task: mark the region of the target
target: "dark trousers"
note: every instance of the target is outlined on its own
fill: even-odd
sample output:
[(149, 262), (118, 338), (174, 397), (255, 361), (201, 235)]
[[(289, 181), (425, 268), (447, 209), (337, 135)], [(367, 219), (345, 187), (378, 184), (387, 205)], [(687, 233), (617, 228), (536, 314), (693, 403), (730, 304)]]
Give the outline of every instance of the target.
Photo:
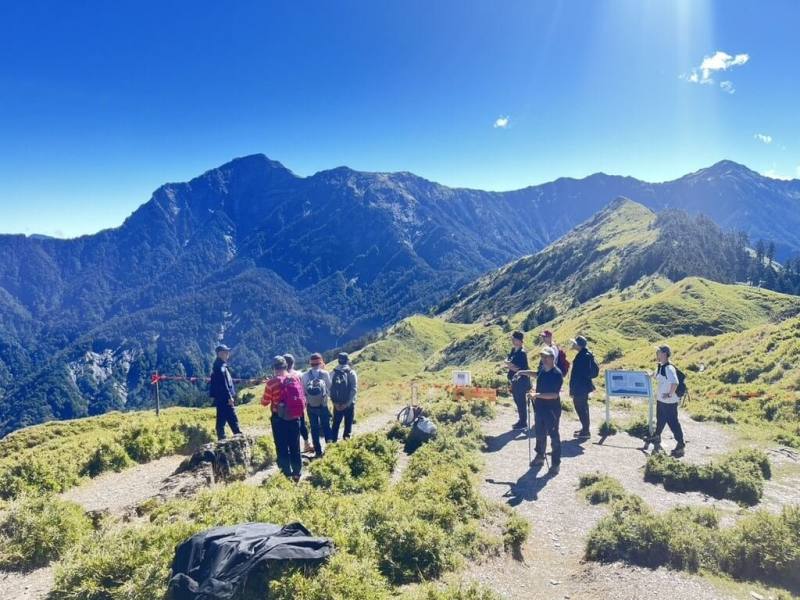
[(288, 420), (282, 419), (275, 414), (271, 418), (273, 437), (275, 443), (277, 458), (277, 464), (282, 473), (288, 477), (301, 474), (302, 466), (302, 458), (300, 444), (300, 419)]
[(300, 419), (300, 435), (307, 444), (309, 437), (309, 433), (308, 428), (304, 414)]
[(328, 443), (333, 439), (332, 434), (330, 418), (330, 413), (327, 404), (319, 407), (313, 407), (309, 406), (307, 410), (311, 431), (311, 436), (315, 451), (317, 455), (322, 455), (322, 450), (320, 439), (321, 432), (326, 443)]
[(537, 455), (545, 455), (548, 435), (551, 441), (552, 464), (556, 465), (560, 464), (561, 454), (561, 443), (559, 429), (561, 410), (560, 400), (550, 400), (534, 399), (534, 405), (535, 427), (536, 440), (535, 449)]
[(527, 393), (531, 386), (519, 380), (516, 382), (512, 382), (511, 387), (512, 396), (517, 408), (519, 420), (517, 421), (520, 423), (527, 423)]
[(573, 395), (573, 401), (575, 410), (581, 423), (581, 429), (583, 433), (590, 433), (589, 393), (581, 394), (576, 394)]
[(218, 404), (216, 407), (216, 432), (218, 439), (222, 440), (226, 438), (225, 429), (225, 424), (229, 425), (234, 435), (241, 433), (239, 426), (238, 419), (234, 407), (226, 403), (224, 404)]
[(332, 431), (332, 441), (337, 441), (339, 436), (339, 430), (342, 420), (344, 420), (344, 426), (343, 439), (349, 439), (351, 435), (354, 416), (355, 404), (350, 404), (347, 408), (341, 411), (334, 409), (334, 413)]
[(665, 403), (657, 400), (656, 413), (656, 423), (655, 436), (660, 442), (660, 437), (666, 425), (668, 425), (676, 441), (680, 444), (684, 444), (684, 439), (682, 429), (678, 419), (678, 403)]

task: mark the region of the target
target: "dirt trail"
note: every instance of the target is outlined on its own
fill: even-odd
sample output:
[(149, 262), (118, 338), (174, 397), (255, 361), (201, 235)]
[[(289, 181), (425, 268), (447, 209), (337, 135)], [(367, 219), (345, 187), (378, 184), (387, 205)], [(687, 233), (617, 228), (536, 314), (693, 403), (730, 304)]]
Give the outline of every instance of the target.
[[(740, 509), (734, 502), (712, 499), (700, 493), (673, 493), (643, 481), (643, 470), (647, 455), (641, 450), (642, 441), (622, 433), (609, 437), (601, 444), (596, 434), (591, 440), (579, 443), (571, 437), (577, 426), (575, 414), (564, 412), (561, 419), (562, 459), (560, 474), (551, 477), (544, 469), (535, 470), (528, 467), (528, 442), (523, 432), (509, 432), (509, 426), (515, 419), (516, 413), (508, 405), (499, 407), (498, 416), (484, 427), (488, 440), (483, 494), (490, 499), (506, 503), (532, 523), (532, 536), (524, 548), (525, 564), (502, 557), (472, 569), (469, 575), (508, 597), (632, 600), (668, 595), (672, 598), (711, 599), (750, 597), (720, 590), (702, 577), (664, 569), (653, 570), (636, 568), (621, 564), (604, 565), (582, 562), (587, 535), (595, 523), (607, 513), (607, 506), (591, 506), (577, 492), (578, 478), (583, 474), (596, 471), (616, 477), (627, 490), (640, 496), (658, 512), (682, 504), (717, 506), (730, 515)], [(735, 447), (735, 440), (731, 432), (716, 424), (695, 422), (683, 416), (688, 461), (704, 462)], [(786, 481), (768, 483), (765, 503), (770, 510), (788, 501), (799, 502), (800, 489), (788, 495)], [(602, 421), (602, 410), (592, 406), (593, 430)], [(670, 434), (664, 434), (667, 451), (674, 445)]]

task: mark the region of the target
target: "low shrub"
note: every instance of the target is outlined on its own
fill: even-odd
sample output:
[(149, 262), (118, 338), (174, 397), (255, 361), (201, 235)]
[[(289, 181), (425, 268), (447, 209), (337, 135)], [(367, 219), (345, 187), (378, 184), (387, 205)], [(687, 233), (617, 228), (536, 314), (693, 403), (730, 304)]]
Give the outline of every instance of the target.
[(271, 436), (263, 436), (256, 439), (252, 449), (252, 465), (255, 470), (263, 470), (275, 464), (277, 458), (274, 441)]
[(309, 480), (312, 485), (341, 493), (359, 493), (369, 490), (381, 490), (386, 488), (397, 459), (398, 444), (379, 434), (367, 434), (351, 440), (339, 442), (328, 449), (323, 458), (313, 463), (309, 470)]
[(725, 455), (718, 461), (700, 466), (686, 463), (663, 454), (654, 454), (649, 457), (645, 467), (645, 480), (652, 483), (662, 483), (667, 490), (680, 492), (691, 491), (700, 491), (717, 498), (731, 499), (741, 504), (752, 505), (757, 504), (763, 493), (763, 481), (771, 476), (769, 460), (763, 451), (752, 449), (744, 449)]
[(530, 534), (531, 527), (529, 521), (514, 512), (508, 518), (505, 523), (503, 530), (503, 541), (505, 549), (510, 552), (518, 561), (523, 559), (522, 548)]
[(132, 462), (125, 450), (120, 444), (113, 442), (102, 442), (91, 455), (81, 470), (80, 474), (90, 477), (95, 477), (102, 473), (110, 471), (118, 472), (130, 466)]
[(400, 600), (500, 600), (500, 596), (493, 591), (476, 583), (468, 584), (452, 584), (442, 587), (435, 584), (427, 584), (401, 595)]
[(627, 494), (620, 482), (609, 476), (596, 473), (583, 475), (579, 479), (579, 483), (578, 487), (583, 490), (584, 496), (591, 504), (607, 503), (625, 497)]
[(45, 565), (61, 556), (68, 549), (90, 534), (92, 530), (92, 523), (80, 506), (74, 503), (61, 500), (53, 496), (25, 497), (11, 504), (0, 522), (0, 568), (27, 569)]
[(618, 424), (612, 420), (607, 422), (603, 422), (600, 426), (598, 431), (601, 437), (606, 437), (614, 435), (621, 429)]
[(647, 439), (650, 435), (649, 425), (647, 419), (643, 417), (635, 419), (626, 425), (625, 430), (629, 435), (642, 439)]
[(622, 561), (652, 568), (664, 566), (691, 571), (705, 569), (741, 580), (753, 580), (794, 590), (800, 588), (800, 506), (786, 506), (779, 515), (764, 511), (748, 512), (733, 525), (724, 529), (719, 529), (719, 514), (712, 508), (679, 507), (662, 514), (656, 514), (644, 505), (638, 497), (628, 496), (612, 504), (611, 513), (599, 522), (589, 534), (586, 550), (586, 559), (604, 562)]

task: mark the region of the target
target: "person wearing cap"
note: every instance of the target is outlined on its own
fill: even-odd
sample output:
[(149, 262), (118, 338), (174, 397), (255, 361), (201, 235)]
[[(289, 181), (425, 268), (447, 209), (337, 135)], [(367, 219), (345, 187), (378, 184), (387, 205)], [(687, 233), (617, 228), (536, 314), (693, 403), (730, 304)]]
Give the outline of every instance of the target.
[(507, 376), (511, 387), (512, 396), (516, 405), (518, 413), (518, 419), (516, 423), (512, 425), (512, 429), (524, 429), (527, 425), (527, 394), (531, 387), (530, 377), (523, 377), (515, 378), (516, 372), (529, 370), (527, 354), (524, 348), (524, 334), (520, 331), (514, 331), (511, 336), (512, 348), (505, 362), (508, 372)]
[(320, 433), (323, 436), (326, 444), (332, 442), (331, 417), (328, 405), (330, 391), (332, 383), (330, 373), (325, 369), (322, 355), (314, 352), (309, 359), (310, 368), (302, 375), (302, 381), (307, 400), (307, 411), (311, 429), (311, 436), (316, 458), (323, 457), (323, 450), (320, 439)]
[(355, 405), (358, 393), (358, 380), (357, 375), (350, 365), (349, 355), (343, 352), (338, 355), (337, 364), (331, 375), (330, 397), (334, 407), (334, 414), (332, 430), (332, 442), (337, 442), (339, 434), (339, 428), (344, 419), (344, 426), (343, 439), (349, 439), (352, 432), (352, 426), (354, 421)]
[(241, 433), (235, 407), (235, 401), (236, 393), (233, 381), (227, 363), (230, 356), (230, 347), (220, 343), (215, 349), (216, 357), (212, 367), (212, 371), (209, 382), (209, 396), (213, 399), (216, 410), (216, 433), (219, 440), (226, 439), (225, 428), (226, 424), (230, 427), (233, 434), (237, 435)]
[[(300, 422), (300, 434), (303, 440), (304, 444), (303, 452), (307, 453), (314, 452), (314, 448), (309, 441), (309, 433), (307, 424), (304, 415)], [(288, 376), (295, 377), (300, 380), (302, 380), (302, 373), (299, 371), (294, 369), (295, 359), (291, 353), (285, 353), (283, 356), (287, 364), (287, 372)]]
[(281, 396), (286, 380), (290, 378), (287, 362), (283, 356), (275, 356), (272, 364), (274, 375), (267, 381), (261, 403), (270, 408), (270, 419), (277, 457), (276, 461), (282, 473), (296, 482), (300, 480), (302, 469), (302, 456), (300, 446), (300, 418), (288, 420), (279, 416), (279, 405), (281, 401)]
[(589, 350), (587, 340), (584, 336), (579, 335), (572, 342), (572, 348), (578, 350), (573, 360), (569, 381), (569, 392), (572, 397), (575, 410), (581, 424), (581, 429), (574, 432), (573, 437), (581, 439), (587, 439), (591, 437), (590, 428), (589, 395), (596, 389), (592, 381), (599, 369), (593, 355)]
[[(559, 355), (560, 351), (558, 347), (555, 343), (553, 333), (551, 330), (543, 330), (540, 335), (542, 342), (545, 347), (550, 347), (553, 351), (557, 362)], [(541, 369), (543, 364), (540, 360), (539, 369)]]
[[(559, 430), (561, 411), (560, 393), (563, 383), (563, 377), (555, 362), (557, 356), (552, 347), (544, 346), (540, 351), (540, 356), (542, 367), (536, 375), (536, 385), (534, 399), (535, 431), (536, 439), (535, 449), (536, 454), (531, 463), (531, 467), (538, 467), (545, 463), (547, 437), (550, 436), (552, 460), (549, 472), (553, 475), (558, 474), (560, 469), (561, 453), (561, 442)], [(514, 377), (531, 376), (535, 374), (531, 371), (521, 371)]]
[(676, 457), (680, 457), (684, 455), (685, 443), (683, 433), (678, 417), (679, 398), (676, 393), (679, 382), (676, 369), (670, 362), (672, 352), (670, 346), (662, 345), (657, 348), (656, 357), (658, 364), (656, 374), (657, 393), (656, 416), (656, 426), (654, 434), (651, 440), (657, 450), (661, 448), (661, 435), (664, 429), (668, 425), (677, 443), (671, 454)]

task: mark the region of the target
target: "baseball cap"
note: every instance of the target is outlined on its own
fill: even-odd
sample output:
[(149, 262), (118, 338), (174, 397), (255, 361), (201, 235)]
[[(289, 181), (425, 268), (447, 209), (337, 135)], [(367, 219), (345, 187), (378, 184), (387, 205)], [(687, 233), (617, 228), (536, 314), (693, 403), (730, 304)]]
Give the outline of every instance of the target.
[(671, 356), (671, 350), (670, 346), (666, 345), (662, 345), (657, 347), (658, 351), (665, 353), (667, 356)]
[(572, 344), (582, 348), (585, 348), (587, 345), (587, 341), (585, 337), (580, 335), (578, 336), (572, 340)]
[(549, 356), (555, 358), (555, 353), (553, 349), (549, 347), (545, 346), (545, 347), (541, 348), (540, 353), (541, 356)]
[(343, 352), (339, 353), (337, 358), (338, 358), (339, 363), (343, 364), (347, 364), (349, 361), (349, 356), (347, 353)]
[(552, 337), (552, 335), (553, 335), (551, 330), (545, 330), (540, 333), (541, 337)]
[(230, 347), (224, 344), (220, 344), (216, 347), (215, 352), (227, 351), (230, 351)]

